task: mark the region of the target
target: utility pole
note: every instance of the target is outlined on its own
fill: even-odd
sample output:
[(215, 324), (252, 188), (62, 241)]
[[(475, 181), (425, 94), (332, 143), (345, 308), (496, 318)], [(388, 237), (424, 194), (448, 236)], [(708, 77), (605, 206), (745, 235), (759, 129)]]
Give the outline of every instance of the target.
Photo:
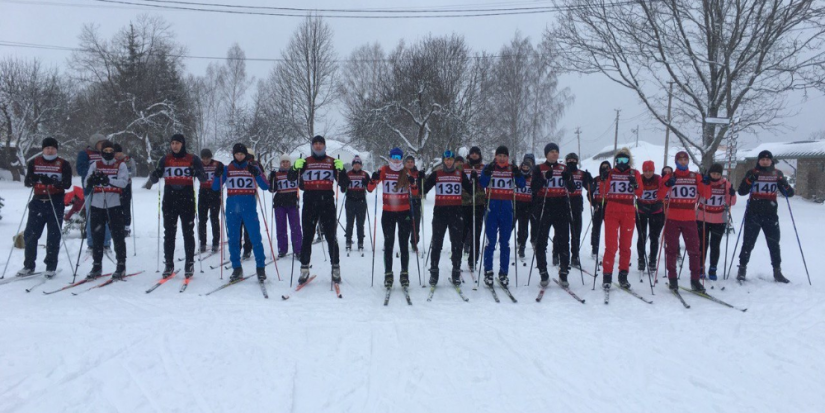
[(618, 140), (619, 118), (619, 115), (621, 111), (620, 109), (616, 109), (616, 119), (615, 123), (616, 123), (615, 127), (614, 144), (614, 152), (617, 150)]
[(669, 84), (668, 102), (667, 117), (666, 135), (665, 140), (664, 154), (663, 167), (667, 165), (668, 156), (669, 138), (670, 130), (671, 114), (672, 92), (673, 83), (672, 80)]
[(583, 156), (581, 152), (581, 145), (580, 136), (581, 132), (580, 127), (577, 127), (575, 131), (575, 133), (577, 136), (578, 147), (578, 151), (577, 154), (581, 157)]
[(637, 126), (633, 131), (635, 132), (636, 136), (635, 148), (636, 147), (638, 147), (639, 137), (639, 125), (637, 125)]

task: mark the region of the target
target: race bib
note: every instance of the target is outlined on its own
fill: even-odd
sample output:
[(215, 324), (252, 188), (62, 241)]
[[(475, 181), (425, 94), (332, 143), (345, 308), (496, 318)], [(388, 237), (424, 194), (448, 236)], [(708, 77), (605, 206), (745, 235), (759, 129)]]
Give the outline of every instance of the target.
[(440, 182), (436, 184), (436, 195), (461, 195), (462, 191), (461, 183), (444, 182)]

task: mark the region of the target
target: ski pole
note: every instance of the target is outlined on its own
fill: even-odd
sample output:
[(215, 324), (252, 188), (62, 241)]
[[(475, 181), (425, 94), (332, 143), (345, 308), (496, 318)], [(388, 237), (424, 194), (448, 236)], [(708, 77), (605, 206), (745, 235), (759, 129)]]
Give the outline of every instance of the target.
[[(572, 205), (570, 199), (569, 191), (565, 188), (565, 195), (567, 203), (569, 216), (570, 220), (570, 225), (569, 227), (570, 231), (573, 231), (574, 220), (572, 212)], [(581, 262), (579, 262), (579, 268), (580, 272), (581, 280), (584, 286), (583, 270), (581, 267)], [(569, 272), (569, 265), (570, 255), (568, 261), (568, 274)], [(572, 242), (572, 237), (570, 237), (570, 241)], [(569, 242), (568, 243), (569, 245), (573, 245)]]
[(802, 247), (797, 228), (795, 224), (795, 220), (793, 215), (791, 206), (787, 194), (783, 192), (788, 206), (789, 212), (793, 225), (798, 243), (801, 255), (806, 272), (807, 277), (810, 285), (812, 285), (806, 261)]
[[(193, 187), (193, 204), (195, 215), (195, 224), (196, 226), (195, 231), (197, 239), (198, 249), (202, 245), (200, 241), (200, 236), (199, 212), (197, 207), (198, 203), (199, 190), (196, 194)], [(204, 273), (203, 268), (202, 260), (198, 259), (200, 269), (200, 273)], [(205, 246), (205, 241), (204, 244)]]
[(66, 245), (64, 237), (62, 235), (62, 226), (61, 222), (58, 217), (56, 207), (50, 194), (49, 199), (52, 209), (54, 213), (55, 220), (60, 237), (66, 254), (71, 267), (75, 265), (71, 262), (69, 251)]
[(516, 286), (518, 289), (518, 268), (517, 257), (518, 255), (516, 237), (517, 239), (517, 235), (516, 202), (516, 187), (515, 178), (513, 178), (513, 184), (514, 188), (513, 193), (513, 199), (512, 203), (513, 207), (513, 232), (512, 236), (513, 240), (513, 248), (512, 252), (513, 258), (513, 265), (515, 268), (515, 276)]
[(371, 230), (372, 230), (372, 266), (371, 287), (375, 286), (374, 285), (374, 280), (375, 258), (376, 247), (377, 235), (376, 231), (377, 229), (377, 210), (378, 196), (378, 192), (376, 189), (374, 200), (374, 207), (373, 222)]
[[(15, 231), (15, 236), (20, 233), (20, 229), (22, 228), (22, 224), (27, 212), (28, 212), (29, 204), (33, 196), (34, 187), (33, 185), (25, 205), (25, 209), (23, 214), (21, 214), (21, 219), (16, 232)], [(0, 279), (3, 279), (7, 270), (10, 259), (14, 249), (14, 245), (12, 245), (4, 269), (2, 276), (0, 276)]]
[(157, 241), (156, 264), (156, 273), (159, 273), (160, 249), (160, 236), (161, 214), (161, 185), (158, 181), (158, 208), (157, 231)]
[[(219, 187), (220, 195), (219, 193), (220, 201), (220, 215), (219, 224), (221, 251), (220, 255), (221, 260), (220, 269), (220, 279), (223, 280), (223, 263), (225, 260), (225, 250), (224, 233), (226, 230), (226, 217), (223, 199), (223, 175), (222, 173), (219, 179), (220, 186)], [(228, 239), (228, 232), (227, 237)]]
[(750, 194), (756, 182), (754, 182), (749, 190), (748, 194), (748, 198), (746, 202), (746, 207), (740, 225), (739, 233), (737, 235), (737, 240), (736, 240), (733, 252), (731, 255), (731, 260), (730, 265), (725, 273), (730, 274), (731, 269), (735, 259), (736, 252), (741, 235), (742, 235), (744, 223), (746, 219), (749, 208), (750, 200)]
[(660, 243), (659, 250), (657, 256), (657, 266), (656, 271), (654, 275), (654, 284), (658, 284), (658, 272), (661, 265), (661, 254), (664, 247), (665, 243), (666, 230), (668, 221), (667, 219), (669, 211), (669, 203), (665, 204), (664, 221), (663, 227), (661, 231), (660, 238)]
[[(655, 295), (655, 291), (654, 293), (652, 278), (650, 274), (648, 258), (646, 253), (642, 253), (645, 264), (646, 269), (647, 268), (648, 277), (652, 295)], [(637, 203), (638, 199), (635, 192), (633, 194), (634, 199), (633, 200), (634, 207), (637, 223), (640, 219), (640, 215)], [(631, 174), (635, 175), (632, 171)]]
[[(547, 195), (546, 196), (546, 189), (542, 201), (542, 205), (540, 214), (538, 222), (534, 223), (538, 225), (537, 238), (542, 231), (543, 221), (543, 217), (545, 210)], [(531, 259), (530, 269), (528, 276), (528, 281), (527, 285), (530, 285), (532, 273), (534, 265), (533, 265), (536, 259), (537, 250), (536, 246), (538, 243), (538, 239), (537, 239), (533, 249), (533, 255)], [(547, 237), (549, 238), (549, 225), (548, 223)], [(533, 211), (529, 212), (534, 215)], [(545, 253), (546, 256), (546, 250)]]
[[(276, 275), (278, 276), (278, 280), (281, 281), (281, 279), (277, 263), (276, 254), (275, 256), (273, 245), (269, 240), (270, 250), (272, 255), (273, 261), (276, 271)], [(268, 224), (266, 218), (266, 212), (264, 209), (262, 215), (267, 236), (267, 239), (271, 240), (270, 231), (269, 233)], [(258, 193), (257, 189), (256, 187), (255, 194), (256, 198), (260, 207), (264, 208), (263, 204)]]
[[(596, 248), (596, 256), (594, 268), (594, 277), (592, 290), (595, 290), (595, 288), (598, 276), (599, 254), (601, 242), (598, 242)], [(605, 227), (605, 232), (606, 232), (606, 223), (605, 225), (606, 218), (605, 203), (607, 196), (605, 193), (602, 197), (601, 207), (600, 207), (602, 219), (602, 227)], [(601, 227), (598, 234), (601, 235)], [(607, 234), (605, 234), (605, 241)], [(608, 188), (605, 186), (605, 190)], [(599, 193), (602, 193), (601, 189)]]
[[(73, 278), (72, 285), (75, 282), (78, 269), (79, 269), (80, 259), (82, 253), (83, 247), (86, 243), (85, 237), (81, 237), (80, 248), (79, 246), (78, 255), (75, 264), (75, 268), (73, 272)], [(91, 189), (89, 197), (89, 203), (87, 204), (84, 196), (84, 210), (90, 211), (90, 208), (86, 209), (86, 205), (90, 206), (93, 199), (94, 191)], [(86, 219), (90, 224), (90, 212), (86, 215)], [(86, 224), (84, 223), (82, 228), (86, 228)], [(83, 231), (81, 228), (81, 236)]]
[(730, 209), (727, 203), (725, 205), (725, 240), (726, 244), (725, 253), (725, 259), (723, 269), (723, 280), (727, 280), (727, 265), (728, 257), (729, 237), (730, 227), (729, 223), (730, 217)]
[[(411, 188), (407, 190), (409, 191), (410, 212), (412, 220), (411, 225), (412, 223), (412, 229), (413, 239), (417, 240), (417, 233), (415, 216), (413, 206), (413, 201)], [(419, 284), (423, 286), (421, 278), (420, 266), (418, 254), (416, 251), (412, 251), (415, 253), (415, 258), (418, 274)], [(400, 244), (400, 248), (406, 248), (408, 247)]]

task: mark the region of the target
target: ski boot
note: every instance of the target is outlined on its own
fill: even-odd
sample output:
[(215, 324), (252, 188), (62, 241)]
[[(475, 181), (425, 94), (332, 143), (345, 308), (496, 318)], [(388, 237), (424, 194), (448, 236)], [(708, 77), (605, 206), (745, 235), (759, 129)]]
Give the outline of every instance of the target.
[(608, 290), (610, 289), (612, 282), (612, 273), (604, 273), (603, 276), (603, 281), (602, 285), (603, 289)]
[(238, 281), (243, 278), (243, 269), (240, 267), (236, 268), (233, 268), (233, 271), (229, 279), (229, 282), (233, 282)]
[(570, 266), (571, 267), (577, 268), (581, 268), (581, 264), (580, 259), (578, 255), (571, 257)]
[(541, 287), (547, 287), (549, 284), (549, 275), (547, 271), (546, 270), (542, 270), (541, 269), (540, 274), (541, 279), (540, 284)]
[(638, 262), (638, 267), (639, 271), (644, 272), (646, 268), (646, 264), (644, 259), (640, 259)]
[(267, 277), (265, 271), (265, 267), (258, 267), (260, 268), (256, 268), (256, 272), (258, 280), (262, 282), (263, 281), (265, 281)]
[(284, 257), (288, 254), (285, 252), (279, 252), (277, 258), (279, 259)]
[(708, 274), (708, 279), (712, 281), (717, 281), (718, 277), (717, 276), (717, 268), (715, 267), (710, 267), (707, 276)]
[(565, 269), (563, 269), (559, 271), (559, 273), (560, 285), (565, 288), (569, 288), (569, 283), (567, 278), (569, 273), (569, 270)]
[(525, 247), (524, 245), (520, 245), (518, 249), (518, 258), (524, 260), (525, 258)]
[(56, 270), (52, 269), (47, 269), (44, 273), (44, 277), (47, 279), (51, 279), (55, 277), (56, 273)]
[(242, 260), (247, 260), (251, 258), (252, 252), (253, 251), (245, 251), (242, 256)]
[(194, 262), (192, 261), (188, 261), (185, 265), (185, 278), (191, 278), (194, 274), (195, 269)]
[(473, 264), (472, 263), (468, 263), (468, 271), (472, 273), (475, 273), (475, 269)]
[(668, 285), (669, 289), (674, 291), (678, 291), (678, 280), (676, 277), (670, 278), (672, 277), (668, 277)]
[(500, 272), (499, 275), (498, 274), (500, 284), (504, 287), (507, 288), (509, 284), (509, 279), (508, 274), (507, 274)]
[(456, 268), (452, 270), (452, 277), (451, 281), (454, 286), (460, 286), (461, 282), (461, 270)]
[(432, 286), (436, 286), (438, 282), (439, 278), (439, 270), (436, 268), (432, 269), (430, 269), (430, 273), (431, 275), (429, 279), (429, 285)]
[(170, 276), (175, 271), (173, 263), (166, 262), (165, 265), (164, 271), (162, 273), (162, 278), (166, 278)]
[(560, 259), (559, 256), (554, 254), (552, 258), (552, 265), (556, 267), (558, 267), (560, 263)]
[(596, 248), (597, 247), (593, 247), (591, 251), (591, 259), (592, 257), (595, 261), (596, 260), (598, 256), (598, 252)]
[(695, 279), (697, 280), (691, 280), (691, 289), (695, 292), (701, 293), (705, 293), (706, 291), (702, 283), (699, 279)]
[(201, 254), (205, 253), (207, 252), (207, 248), (206, 244), (201, 244), (199, 247), (198, 253)]
[(17, 277), (24, 277), (31, 276), (35, 272), (34, 268), (24, 268), (19, 271), (16, 274)]
[(360, 252), (362, 255), (364, 252), (364, 247), (363, 242), (359, 242), (357, 248), (359, 253)]
[(102, 265), (100, 262), (96, 262), (95, 264), (94, 262), (92, 269), (89, 273), (86, 278), (87, 281), (91, 281), (101, 277), (102, 273)]
[(125, 276), (125, 262), (118, 262), (116, 266), (116, 270), (112, 275), (112, 279), (115, 281), (120, 281), (124, 280)]
[(628, 271), (624, 270), (620, 270), (618, 277), (619, 284), (622, 288), (630, 290), (631, 286), (631, 285), (628, 281)]
[(774, 278), (776, 282), (785, 283), (789, 283), (790, 281), (785, 277), (784, 276), (781, 271), (781, 268), (777, 266), (778, 267), (774, 267), (773, 272)]
[(736, 276), (737, 281), (742, 282), (746, 281), (746, 275), (747, 269), (745, 265), (740, 265), (738, 271), (737, 278)]
[(298, 284), (301, 285), (305, 284), (308, 280), (310, 275), (309, 270), (309, 265), (301, 265), (300, 271), (300, 275), (298, 280)]
[(129, 226), (125, 226), (124, 229), (124, 235), (126, 238), (131, 237), (131, 227)]
[(386, 272), (384, 278), (384, 287), (387, 288), (392, 288), (394, 281), (394, 277), (392, 272)]
[(484, 281), (485, 285), (492, 288), (493, 286), (493, 278), (494, 274), (493, 271), (485, 271), (484, 277)]
[(332, 266), (332, 272), (331, 276), (332, 282), (336, 284), (340, 284), (341, 280), (340, 270), (340, 266), (336, 264)]
[(409, 287), (410, 284), (408, 272), (407, 270), (402, 270), (400, 273), (400, 284), (404, 287)]
[(345, 250), (346, 252), (350, 252), (352, 249), (352, 242), (351, 240), (347, 240), (345, 243)]
[(220, 249), (220, 246), (218, 245), (213, 245), (211, 250), (213, 253), (217, 253)]
[(648, 260), (648, 268), (651, 273), (657, 269), (657, 261), (655, 256), (650, 256)]

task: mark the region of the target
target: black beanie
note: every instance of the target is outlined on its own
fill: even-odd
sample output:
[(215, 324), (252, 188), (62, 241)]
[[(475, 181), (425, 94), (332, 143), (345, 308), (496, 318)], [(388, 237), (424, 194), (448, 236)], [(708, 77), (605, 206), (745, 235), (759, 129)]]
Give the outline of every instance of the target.
[(496, 156), (501, 154), (509, 157), (509, 151), (507, 147), (503, 145), (500, 145), (496, 150), (495, 154)]
[(171, 137), (170, 141), (176, 141), (181, 143), (185, 145), (186, 141), (186, 140), (183, 134), (175, 134)]
[(102, 143), (101, 148), (101, 153), (104, 149), (109, 148), (113, 148), (114, 150), (114, 145), (112, 141), (108, 140), (104, 140)]
[(571, 154), (567, 154), (565, 158), (565, 161), (572, 159), (578, 162), (579, 160), (579, 158), (577, 154), (575, 153), (569, 153)]
[(465, 159), (461, 156), (460, 155), (455, 157), (455, 162), (459, 162), (464, 163), (465, 161)]
[(554, 150), (558, 152), (559, 151), (559, 147), (557, 144), (553, 143), (549, 143), (545, 146), (544, 151), (545, 157), (550, 151)]
[(470, 154), (476, 153), (477, 154), (480, 156), (481, 156), (481, 150), (479, 147), (475, 146), (474, 146), (470, 148), (469, 153)]
[(246, 146), (244, 144), (240, 143), (236, 143), (233, 147), (233, 155), (236, 153), (243, 153), (244, 155), (248, 155), (248, 151)]
[(316, 135), (316, 136), (312, 138), (311, 143), (314, 144), (318, 142), (322, 143), (322, 144), (326, 145), (325, 139), (324, 137), (320, 135)]
[(120, 144), (115, 143), (114, 145), (113, 143), (113, 147), (116, 153), (123, 152), (122, 147)]
[(59, 145), (57, 140), (55, 138), (51, 137), (47, 137), (43, 139), (42, 144), (42, 148), (44, 149), (47, 147), (53, 147), (58, 150)]
[(764, 150), (760, 152), (757, 159), (761, 159), (766, 158), (773, 159), (772, 153), (771, 152), (767, 150)]
[(718, 163), (714, 163), (709, 169), (708, 171), (709, 175), (711, 173), (718, 173), (722, 174), (723, 172), (723, 167), (722, 165)]
[(201, 158), (210, 158), (210, 160), (213, 156), (213, 155), (210, 149), (206, 148), (205, 148), (201, 150), (200, 154)]

